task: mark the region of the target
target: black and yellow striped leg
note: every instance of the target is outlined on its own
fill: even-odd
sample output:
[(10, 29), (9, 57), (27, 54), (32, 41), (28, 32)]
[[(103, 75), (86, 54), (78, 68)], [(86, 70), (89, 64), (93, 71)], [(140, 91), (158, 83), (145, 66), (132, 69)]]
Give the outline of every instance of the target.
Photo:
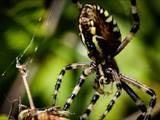
[(62, 79), (66, 71), (66, 70), (70, 70), (77, 69), (87, 66), (90, 66), (88, 64), (78, 63), (74, 63), (72, 64), (66, 65), (61, 71), (59, 74), (59, 76), (58, 76), (54, 91), (53, 99), (52, 106), (55, 106), (58, 92), (61, 85)]
[(137, 12), (136, 1), (137, 0), (130, 0), (131, 4), (131, 9), (133, 20), (133, 24), (130, 31), (124, 39), (120, 45), (117, 49), (116, 53), (115, 51), (115, 55), (116, 55), (121, 52), (122, 48), (123, 50), (131, 40), (136, 32), (138, 31), (140, 22), (139, 17)]
[(140, 109), (142, 113), (137, 120), (143, 120), (146, 114), (147, 110), (147, 109), (144, 103), (134, 91), (124, 82), (122, 80), (121, 83), (122, 87), (132, 99), (139, 108)]
[[(149, 88), (146, 86), (135, 80), (129, 78), (125, 76), (124, 77), (123, 75), (121, 80), (128, 83), (133, 85), (139, 89), (140, 89), (146, 93), (151, 96), (151, 98), (148, 109), (147, 108), (147, 112), (143, 120), (150, 120), (151, 118), (151, 112), (154, 107), (156, 103), (156, 95), (154, 91), (150, 88)], [(141, 115), (136, 119), (140, 120), (143, 115)]]
[(111, 69), (109, 69), (109, 70), (112, 75), (114, 83), (115, 81), (116, 83), (117, 91), (116, 92), (111, 100), (108, 105), (105, 111), (100, 118), (100, 120), (103, 120), (108, 112), (111, 110), (116, 101), (119, 97), (121, 95), (122, 87), (121, 85), (120, 78), (117, 72)]
[(109, 103), (106, 110), (105, 111), (102, 115), (99, 120), (103, 120), (108, 112), (110, 111), (118, 98), (121, 94), (121, 87), (120, 89), (121, 84), (117, 83), (117, 90), (115, 94)]
[(72, 93), (71, 95), (67, 100), (67, 101), (64, 106), (63, 109), (65, 111), (69, 108), (74, 98), (75, 98), (79, 91), (85, 80), (87, 76), (91, 74), (94, 68), (95, 67), (91, 65), (91, 67), (86, 68), (82, 73), (80, 76), (80, 78)]
[(84, 112), (80, 118), (80, 120), (86, 120), (91, 112), (93, 108), (93, 107), (97, 101), (99, 99), (100, 95), (98, 92), (94, 92), (96, 93), (94, 94), (90, 103), (88, 107), (85, 112)]

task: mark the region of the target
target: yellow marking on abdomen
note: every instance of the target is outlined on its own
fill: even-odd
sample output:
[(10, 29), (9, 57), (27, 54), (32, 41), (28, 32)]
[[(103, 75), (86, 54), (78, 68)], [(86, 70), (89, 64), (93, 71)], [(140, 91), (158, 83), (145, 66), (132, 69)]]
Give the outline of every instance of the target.
[(96, 48), (99, 52), (101, 54), (102, 53), (102, 49), (100, 47), (96, 38), (96, 36), (95, 34), (92, 38), (92, 40)]

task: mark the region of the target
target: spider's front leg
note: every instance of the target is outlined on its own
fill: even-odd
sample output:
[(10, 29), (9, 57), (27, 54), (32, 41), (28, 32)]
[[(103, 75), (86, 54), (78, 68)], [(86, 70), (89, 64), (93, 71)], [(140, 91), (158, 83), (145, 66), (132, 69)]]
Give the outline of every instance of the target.
[(127, 93), (139, 108), (140, 109), (142, 113), (138, 118), (137, 120), (143, 120), (146, 114), (147, 110), (147, 109), (144, 103), (140, 98), (132, 89), (133, 88), (129, 88), (131, 87), (129, 86), (123, 81), (121, 81), (122, 87)]
[(140, 20), (137, 12), (136, 0), (130, 0), (131, 4), (131, 9), (133, 20), (133, 24), (130, 31), (124, 39), (120, 45), (117, 49), (117, 51), (115, 52), (115, 56), (116, 55), (122, 51), (120, 50), (123, 50), (131, 40), (132, 39), (134, 35), (139, 29)]
[(119, 97), (121, 94), (122, 88), (120, 80), (120, 77), (118, 73), (116, 72), (118, 71), (116, 71), (111, 68), (107, 69), (109, 70), (109, 72), (112, 76), (113, 81), (116, 82), (117, 91), (116, 92), (109, 103), (105, 111), (100, 118), (100, 120), (103, 120), (107, 114), (112, 108), (116, 101)]
[(142, 113), (137, 119), (138, 120), (150, 120), (151, 118), (151, 113), (156, 103), (156, 95), (154, 91), (150, 88), (146, 86), (135, 80), (129, 78), (125, 76), (122, 76), (121, 80), (124, 82), (126, 82), (130, 84), (131, 84), (139, 89), (140, 89), (146, 93), (151, 96), (151, 98), (148, 109), (147, 110), (146, 114)]
[(63, 76), (64, 76), (66, 71), (68, 70), (79, 69), (80, 68), (90, 66), (88, 64), (78, 63), (72, 63), (74, 64), (69, 64), (64, 67), (59, 74), (59, 76), (58, 76), (54, 91), (53, 99), (52, 106), (55, 106), (58, 92), (61, 85)]
[(89, 105), (85, 111), (80, 118), (80, 120), (86, 120), (91, 112), (93, 108), (100, 96), (100, 94), (96, 91), (92, 98), (92, 99)]
[(92, 73), (95, 67), (92, 63), (91, 66), (85, 69), (80, 76), (79, 80), (73, 91), (71, 95), (67, 100), (67, 101), (64, 106), (63, 110), (66, 111), (70, 106), (74, 98), (75, 98), (79, 91), (84, 82), (87, 77), (88, 76)]
[[(117, 72), (114, 70), (110, 68), (108, 70), (108, 74), (111, 74), (113, 81), (114, 82), (116, 82), (117, 91), (116, 92), (112, 99), (107, 107), (106, 111), (104, 112), (100, 119), (101, 120), (103, 120), (108, 112), (110, 111), (116, 100), (119, 96), (120, 96), (122, 87), (121, 88), (120, 78)], [(98, 90), (100, 89), (96, 88), (96, 91), (92, 98), (92, 99), (89, 105), (85, 111), (80, 118), (82, 120), (86, 120), (91, 112), (94, 106), (98, 100), (101, 94), (104, 94), (104, 91), (102, 92)], [(106, 83), (104, 82), (106, 81), (102, 82), (104, 84)], [(99, 77), (101, 78), (104, 76)], [(105, 80), (108, 80), (106, 79), (108, 78), (104, 79)], [(99, 79), (100, 81), (102, 80), (100, 79)]]

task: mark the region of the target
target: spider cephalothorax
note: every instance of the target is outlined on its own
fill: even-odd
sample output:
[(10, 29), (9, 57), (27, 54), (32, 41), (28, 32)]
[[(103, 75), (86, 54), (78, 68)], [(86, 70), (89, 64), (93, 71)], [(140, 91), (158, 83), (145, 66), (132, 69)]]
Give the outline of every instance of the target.
[[(56, 100), (59, 89), (64, 75), (66, 70), (78, 69), (79, 68), (86, 67), (80, 76), (79, 80), (72, 93), (65, 104), (63, 110), (66, 111), (70, 106), (74, 99), (78, 93), (85, 80), (88, 76), (94, 72), (96, 73), (94, 83), (95, 93), (92, 98), (91, 102), (86, 110), (80, 118), (81, 119), (87, 119), (94, 106), (101, 95), (104, 95), (105, 92), (103, 86), (106, 84), (111, 84), (115, 82), (117, 90), (110, 101), (105, 110), (100, 118), (100, 120), (104, 119), (107, 114), (111, 109), (120, 95), (121, 95), (122, 89), (127, 92), (127, 93), (132, 99), (142, 112), (142, 114), (136, 119), (141, 120), (149, 120), (151, 117), (151, 112), (155, 105), (156, 101), (156, 95), (154, 91), (148, 87), (135, 80), (129, 78), (125, 76), (120, 73), (118, 67), (114, 58), (120, 51), (124, 49), (131, 40), (136, 32), (138, 31), (139, 27), (139, 18), (136, 5), (136, 0), (130, 0), (131, 5), (131, 9), (133, 20), (133, 24), (129, 32), (122, 41), (120, 31), (116, 22), (113, 18), (108, 12), (108, 11), (101, 8), (100, 6), (96, 5), (87, 4), (81, 5), (78, 0), (74, 0), (80, 8), (79, 26), (80, 34), (83, 43), (87, 49), (89, 58), (93, 61), (89, 64), (77, 63), (66, 65), (61, 71), (59, 75), (56, 83), (55, 88), (53, 99), (53, 105), (55, 105)], [(131, 84), (151, 96), (151, 98), (148, 109), (147, 108), (144, 103), (140, 98), (127, 84)]]

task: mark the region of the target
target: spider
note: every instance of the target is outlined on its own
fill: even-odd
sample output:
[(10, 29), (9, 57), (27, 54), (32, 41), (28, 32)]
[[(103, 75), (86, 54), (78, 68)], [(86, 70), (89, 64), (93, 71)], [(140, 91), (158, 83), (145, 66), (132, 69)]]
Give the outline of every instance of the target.
[(19, 69), (20, 75), (23, 81), (27, 94), (30, 105), (30, 108), (29, 108), (26, 106), (21, 104), (21, 100), (19, 99), (13, 102), (12, 106), (10, 111), (8, 120), (70, 120), (68, 119), (70, 114), (68, 111), (61, 111), (58, 107), (54, 106), (44, 109), (46, 108), (41, 109), (39, 108), (35, 108), (30, 91), (28, 86), (27, 79), (27, 74), (26, 65), (20, 65), (18, 60), (17, 58), (17, 62), (16, 67)]
[[(120, 31), (116, 22), (113, 18), (108, 12), (108, 11), (103, 9), (98, 5), (86, 4), (82, 5), (79, 0), (73, 0), (78, 6), (80, 8), (79, 27), (81, 39), (88, 52), (88, 56), (91, 60), (91, 64), (76, 63), (70, 64), (65, 66), (61, 71), (58, 77), (55, 87), (53, 99), (53, 105), (55, 105), (58, 92), (61, 85), (62, 79), (66, 71), (86, 67), (80, 76), (79, 80), (76, 85), (71, 95), (67, 100), (63, 108), (64, 111), (67, 111), (78, 93), (85, 80), (88, 76), (94, 72), (96, 73), (96, 78), (94, 82), (94, 86), (95, 92), (92, 98), (88, 107), (80, 117), (81, 120), (87, 119), (93, 108), (100, 96), (105, 94), (104, 89), (104, 85), (109, 84), (113, 84), (114, 81), (117, 89), (116, 91), (99, 120), (103, 120), (108, 113), (112, 108), (115, 103), (121, 94), (122, 88), (131, 98), (139, 108), (141, 110), (141, 114), (137, 118), (137, 120), (147, 120), (151, 119), (151, 113), (156, 103), (156, 95), (154, 91), (150, 88), (139, 82), (133, 79), (128, 78), (120, 73), (114, 57), (120, 53), (128, 44), (139, 29), (139, 25), (140, 21), (137, 11), (136, 0), (130, 0), (131, 6), (131, 10), (133, 19), (133, 23), (131, 28), (129, 32), (123, 40), (122, 40), (121, 36)], [(151, 100), (150, 101), (148, 109), (144, 103), (136, 93), (132, 90), (128, 84), (130, 84), (141, 90), (151, 96)]]

